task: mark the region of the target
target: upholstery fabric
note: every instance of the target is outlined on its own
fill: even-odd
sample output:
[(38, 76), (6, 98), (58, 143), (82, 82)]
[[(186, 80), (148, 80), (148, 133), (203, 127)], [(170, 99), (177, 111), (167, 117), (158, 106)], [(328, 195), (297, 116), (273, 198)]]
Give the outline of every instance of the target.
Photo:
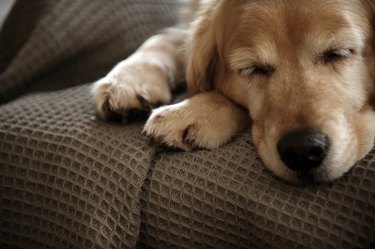
[(280, 248), (375, 248), (375, 149), (342, 178), (332, 183), (302, 186), (286, 183), (275, 177), (262, 164), (251, 141), (250, 132), (239, 135), (220, 149), (183, 152), (158, 147), (141, 134), (143, 122), (123, 126), (96, 120), (89, 93), (89, 82), (101, 76), (117, 62), (124, 58), (140, 44), (142, 40), (159, 29), (174, 22), (178, 2), (170, 0), (130, 0), (116, 1), (86, 0), (68, 1), (35, 0), (17, 2), (0, 35), (0, 113), (0, 248)]
[(176, 17), (179, 1), (167, 0), (113, 0), (106, 2), (99, 0), (84, 0), (68, 1), (42, 0), (24, 1), (20, 0), (16, 2), (0, 34), (0, 104), (27, 91), (34, 90), (49, 90), (89, 82), (97, 79), (102, 76), (112, 68), (116, 62), (122, 60), (138, 47), (145, 39), (160, 29), (174, 24)]

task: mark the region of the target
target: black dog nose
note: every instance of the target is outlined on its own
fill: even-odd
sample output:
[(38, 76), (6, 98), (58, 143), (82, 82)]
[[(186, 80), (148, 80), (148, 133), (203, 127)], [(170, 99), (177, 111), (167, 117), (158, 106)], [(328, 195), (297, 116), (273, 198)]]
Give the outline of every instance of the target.
[(316, 130), (310, 129), (303, 129), (290, 132), (284, 135), (279, 141), (277, 147), (280, 157), (287, 167), (295, 171), (302, 172), (308, 172), (311, 170), (320, 166), (325, 158), (328, 152), (329, 148), (329, 140), (327, 135), (323, 133)]

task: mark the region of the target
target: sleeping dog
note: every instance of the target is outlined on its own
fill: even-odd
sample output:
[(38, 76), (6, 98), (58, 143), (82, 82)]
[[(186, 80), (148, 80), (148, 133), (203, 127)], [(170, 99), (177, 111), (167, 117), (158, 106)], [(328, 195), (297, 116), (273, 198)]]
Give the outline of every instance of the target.
[[(126, 122), (136, 115), (151, 113), (144, 127), (144, 133), (169, 146), (189, 150), (196, 148), (215, 148), (224, 144), (234, 135), (247, 129), (251, 125), (252, 138), (265, 165), (278, 176), (288, 181), (313, 180), (318, 182), (331, 181), (343, 175), (372, 148), (375, 134), (374, 34), (375, 0), (193, 0), (187, 3), (179, 25), (149, 38), (133, 55), (118, 64), (108, 75), (94, 83), (92, 92), (98, 115), (102, 120), (115, 119)], [(185, 79), (191, 97), (177, 104), (171, 104), (171, 91)]]

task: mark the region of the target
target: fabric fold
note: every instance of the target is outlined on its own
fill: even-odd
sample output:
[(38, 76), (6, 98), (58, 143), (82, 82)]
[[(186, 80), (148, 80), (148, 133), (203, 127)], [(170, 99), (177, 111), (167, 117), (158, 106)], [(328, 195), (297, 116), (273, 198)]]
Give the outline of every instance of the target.
[(0, 37), (0, 104), (6, 102), (27, 91), (45, 89), (55, 89), (94, 81), (105, 74), (118, 62), (124, 59), (133, 51), (149, 36), (161, 29), (170, 26), (175, 23), (179, 1), (165, 0), (156, 1), (136, 0), (116, 0), (104, 3), (98, 0), (61, 1), (46, 0), (37, 0), (33, 1), (20, 1), (16, 3), (3, 27)]

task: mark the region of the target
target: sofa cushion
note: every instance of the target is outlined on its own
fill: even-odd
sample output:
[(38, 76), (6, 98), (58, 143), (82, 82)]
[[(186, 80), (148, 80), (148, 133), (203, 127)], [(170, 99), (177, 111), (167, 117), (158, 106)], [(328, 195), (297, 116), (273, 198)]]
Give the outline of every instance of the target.
[(182, 152), (160, 148), (141, 135), (142, 123), (137, 123), (126, 126), (106, 123), (96, 119), (87, 84), (79, 87), (54, 92), (30, 94), (0, 107), (0, 147), (1, 233), (0, 244), (30, 248), (133, 248), (138, 239), (138, 247), (173, 248), (369, 248), (375, 241), (374, 233), (375, 213), (375, 150), (371, 153), (342, 178), (333, 183), (303, 186), (286, 183), (276, 178), (262, 165), (251, 141), (249, 132), (237, 136), (231, 142), (219, 149)]
[(153, 148), (147, 145), (147, 139), (140, 134), (141, 126), (136, 124), (125, 127), (108, 124), (95, 120), (87, 85), (59, 92), (26, 96), (3, 106), (0, 110), (0, 176), (2, 201), (1, 206), (1, 244), (26, 248), (134, 248), (140, 226), (139, 207), (140, 190), (147, 174)]
[(81, 84), (95, 80), (103, 76), (117, 63), (125, 58), (141, 44), (145, 39), (159, 30), (174, 24), (176, 20), (177, 10), (181, 2), (174, 0), (112, 0), (104, 3), (100, 0), (58, 1), (52, 0), (34, 0), (32, 1), (17, 1), (13, 7), (0, 33), (0, 104), (28, 91), (48, 90)]

